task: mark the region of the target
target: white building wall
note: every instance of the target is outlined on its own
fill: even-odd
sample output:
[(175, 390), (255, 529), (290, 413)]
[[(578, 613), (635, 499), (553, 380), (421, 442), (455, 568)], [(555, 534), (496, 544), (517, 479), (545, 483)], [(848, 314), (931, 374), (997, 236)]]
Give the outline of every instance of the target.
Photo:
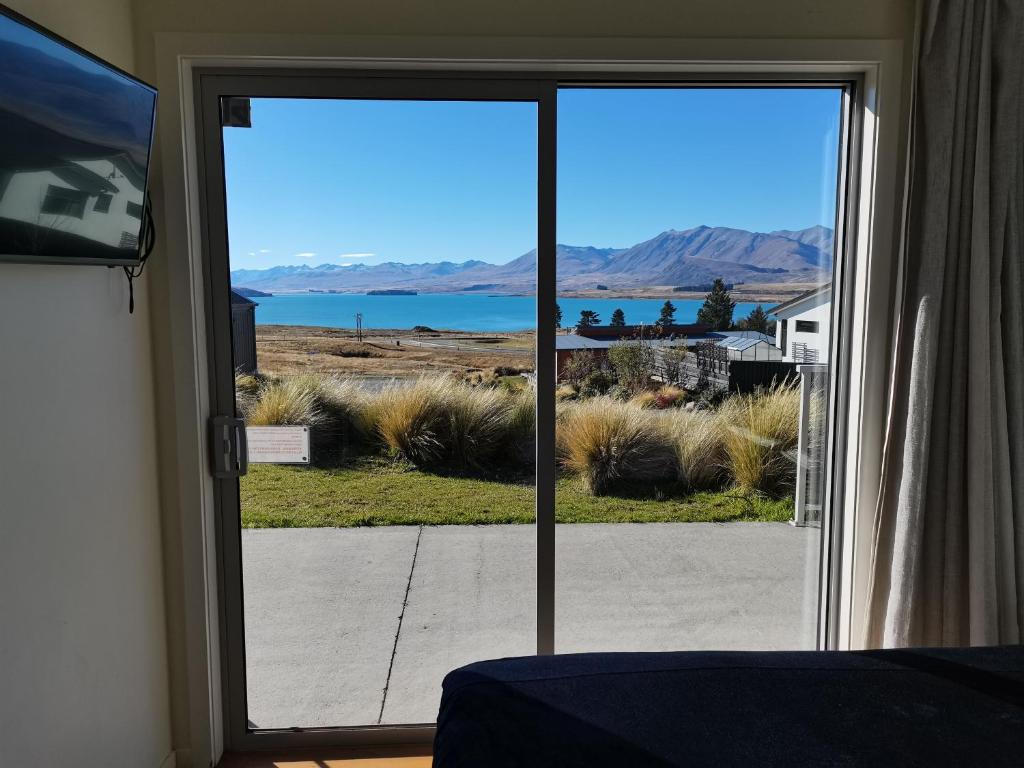
[[(827, 362), (829, 354), (831, 311), (831, 303), (827, 301), (817, 306), (811, 306), (795, 314), (781, 313), (777, 320), (776, 343), (781, 349), (785, 335), (785, 347), (783, 351), (783, 359), (790, 362), (794, 361), (793, 350), (795, 344), (806, 344), (808, 350), (818, 350), (818, 362)], [(796, 331), (798, 321), (818, 322), (818, 329), (816, 333)], [(784, 318), (786, 322), (787, 330), (784, 335), (779, 326)]]

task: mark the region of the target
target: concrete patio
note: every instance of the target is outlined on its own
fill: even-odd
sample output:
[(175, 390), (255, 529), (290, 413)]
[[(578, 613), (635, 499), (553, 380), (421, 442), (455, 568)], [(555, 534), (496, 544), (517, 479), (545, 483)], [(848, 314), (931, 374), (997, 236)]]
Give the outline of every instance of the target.
[[(452, 668), (480, 659), (534, 653), (535, 645), (534, 527), (514, 525), (329, 529), (243, 530), (244, 598), (249, 719), (255, 727), (266, 728), (433, 722), (436, 716), (442, 677)], [(557, 530), (556, 642), (558, 651), (808, 648), (814, 645), (820, 530), (775, 523), (560, 524)]]

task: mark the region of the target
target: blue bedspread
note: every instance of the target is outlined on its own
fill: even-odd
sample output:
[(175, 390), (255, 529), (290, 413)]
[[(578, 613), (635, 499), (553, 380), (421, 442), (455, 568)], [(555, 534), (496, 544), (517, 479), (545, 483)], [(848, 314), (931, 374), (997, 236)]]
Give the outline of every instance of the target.
[(517, 658), (480, 662), (455, 670), (445, 677), (434, 749), (434, 768), (497, 768), (501, 766), (616, 767), (651, 766), (911, 766), (1024, 766), (1024, 648), (1007, 647), (946, 650), (919, 649), (860, 652), (708, 652), (588, 654)]

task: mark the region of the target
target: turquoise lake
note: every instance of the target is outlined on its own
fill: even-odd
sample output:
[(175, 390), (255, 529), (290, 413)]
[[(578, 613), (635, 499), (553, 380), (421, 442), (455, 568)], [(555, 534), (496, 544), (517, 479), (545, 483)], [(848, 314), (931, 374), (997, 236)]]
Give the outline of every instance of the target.
[[(411, 296), (370, 296), (358, 294), (294, 294), (253, 298), (258, 304), (256, 311), (256, 324), (271, 324), (355, 328), (355, 313), (363, 313), (363, 328), (409, 329), (417, 325), (446, 330), (494, 332), (527, 330), (536, 327), (535, 299), (531, 296), (494, 296), (474, 294), (422, 294)], [(602, 323), (607, 323), (614, 309), (621, 308), (628, 324), (650, 324), (657, 320), (665, 299), (586, 299), (564, 298), (559, 300), (563, 315), (563, 325), (573, 325), (583, 309), (596, 311)], [(702, 301), (670, 298), (676, 306), (676, 323), (693, 323)], [(744, 318), (756, 305), (752, 303), (737, 303), (734, 320)]]

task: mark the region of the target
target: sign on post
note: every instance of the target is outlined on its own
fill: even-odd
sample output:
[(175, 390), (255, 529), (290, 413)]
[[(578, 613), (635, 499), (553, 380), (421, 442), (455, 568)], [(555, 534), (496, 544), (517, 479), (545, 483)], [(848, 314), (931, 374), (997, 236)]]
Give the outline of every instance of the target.
[(310, 428), (306, 426), (251, 426), (246, 428), (249, 463), (292, 464), (310, 464)]

